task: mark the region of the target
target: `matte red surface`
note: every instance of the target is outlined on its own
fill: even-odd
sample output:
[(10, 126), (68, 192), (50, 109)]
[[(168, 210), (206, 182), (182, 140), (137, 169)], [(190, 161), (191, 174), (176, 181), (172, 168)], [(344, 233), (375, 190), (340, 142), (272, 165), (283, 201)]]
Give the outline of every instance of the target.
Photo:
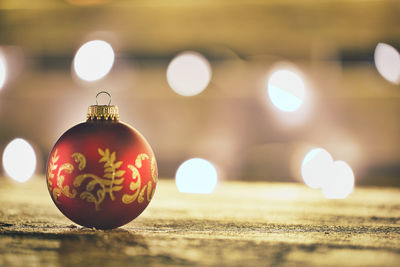
[[(124, 225), (140, 215), (147, 206), (156, 187), (157, 177), (157, 169), (154, 158), (154, 169), (152, 178), (151, 163), (154, 155), (148, 143), (140, 133), (126, 124), (120, 122), (99, 120), (89, 121), (73, 127), (63, 134), (52, 149), (47, 166), (47, 181), (50, 194), (55, 204), (64, 215), (79, 225), (101, 229), (115, 228)], [(104, 162), (98, 162), (102, 157), (99, 153), (100, 148), (103, 152), (108, 148), (111, 155), (115, 151), (115, 162), (122, 161), (121, 166), (117, 169), (125, 171), (123, 176), (122, 189), (113, 192), (114, 200), (112, 200), (110, 194), (106, 193), (103, 200), (96, 209), (95, 204), (82, 197), (83, 192), (90, 192), (98, 199), (98, 191), (101, 191), (101, 187), (98, 183), (92, 190), (88, 190), (87, 186), (94, 179), (87, 179), (78, 187), (74, 186), (74, 182), (77, 176), (90, 173), (102, 178), (104, 177), (106, 167)], [(86, 165), (83, 170), (79, 170), (79, 163), (71, 156), (75, 153), (80, 153), (86, 157)], [(75, 197), (70, 197), (63, 193), (57, 195), (54, 190), (65, 188), (69, 185), (69, 191), (77, 190)], [(132, 165), (140, 172), (140, 188), (132, 190), (132, 183), (138, 182), (138, 177), (133, 174)], [(137, 198), (131, 203), (127, 204), (122, 201), (124, 194), (132, 195), (138, 194)], [(66, 163), (70, 163), (73, 167), (73, 171), (69, 173), (63, 169), (59, 174), (60, 167)], [(142, 165), (137, 168), (136, 162), (137, 156), (144, 153), (149, 158), (141, 160)], [(58, 156), (57, 161), (54, 165), (53, 170), (49, 167), (51, 160)], [(137, 190), (144, 192), (141, 204), (139, 200), (140, 194)], [(148, 183), (152, 183), (151, 190)], [(52, 172), (54, 177), (50, 177)]]

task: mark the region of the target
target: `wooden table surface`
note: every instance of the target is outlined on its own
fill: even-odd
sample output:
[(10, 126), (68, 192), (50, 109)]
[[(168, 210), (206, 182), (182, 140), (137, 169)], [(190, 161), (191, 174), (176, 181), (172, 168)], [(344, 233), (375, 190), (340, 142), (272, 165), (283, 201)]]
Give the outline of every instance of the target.
[(154, 199), (144, 213), (132, 222), (118, 229), (106, 231), (83, 228), (72, 223), (60, 213), (53, 203), (47, 191), (44, 177), (34, 177), (23, 185), (0, 176), (0, 266), (169, 266), (173, 265), (186, 266), (348, 266), (400, 266), (400, 188), (358, 188), (345, 200), (325, 200), (319, 190), (309, 189), (300, 184), (231, 182), (221, 182), (213, 194), (207, 195), (182, 194), (177, 191), (173, 180), (160, 180)]

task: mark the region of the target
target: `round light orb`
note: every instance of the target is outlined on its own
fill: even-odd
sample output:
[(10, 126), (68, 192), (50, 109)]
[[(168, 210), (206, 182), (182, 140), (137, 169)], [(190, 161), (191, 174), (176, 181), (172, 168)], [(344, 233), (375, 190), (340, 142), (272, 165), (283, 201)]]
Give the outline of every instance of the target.
[(186, 161), (181, 164), (178, 169), (175, 177), (176, 181), (176, 185), (179, 192), (186, 193), (208, 194), (213, 192), (216, 186), (218, 177), (217, 172), (214, 166), (208, 161), (204, 159), (198, 158), (194, 158)]
[(193, 96), (198, 94), (202, 92), (208, 85), (211, 79), (212, 72), (211, 67), (209, 62), (204, 56), (199, 53), (195, 52), (183, 52), (175, 57), (169, 64), (167, 71), (167, 79), (168, 83), (172, 89), (174, 91), (178, 94), (184, 96)]
[(287, 112), (292, 112), (298, 110), (302, 105), (304, 101), (305, 95), (305, 85), (301, 77), (296, 73), (290, 70), (281, 69), (272, 73), (268, 80), (268, 95), (270, 100), (275, 107), (282, 111)]
[(301, 168), (301, 174), (304, 181), (307, 186), (314, 189), (323, 187), (324, 184), (331, 170), (333, 162), (333, 159), (329, 152), (322, 148), (314, 148), (307, 153), (302, 163)]
[(329, 199), (343, 199), (353, 192), (354, 186), (354, 174), (350, 166), (346, 162), (342, 161), (335, 161), (332, 166), (331, 172), (327, 173), (329, 175), (322, 187), (322, 192), (325, 197)]
[(16, 138), (9, 143), (4, 150), (2, 160), (4, 169), (7, 175), (13, 179), (19, 182), (24, 182), (30, 179), (34, 173), (36, 168), (36, 155), (31, 145), (25, 140), (20, 138)]
[(375, 65), (378, 71), (381, 75), (384, 78), (388, 81), (396, 84), (400, 84), (400, 55), (398, 51), (393, 47), (387, 44), (383, 43), (379, 43), (375, 49), (374, 55), (374, 59)]
[(90, 82), (98, 80), (102, 78), (108, 74), (111, 69), (113, 65), (115, 56), (113, 49), (110, 44), (104, 41), (100, 40), (94, 40), (86, 43), (79, 48), (75, 56), (73, 64), (76, 75), (81, 79)]
[(0, 89), (2, 89), (5, 83), (6, 79), (7, 72), (6, 65), (6, 61), (4, 57), (0, 54)]

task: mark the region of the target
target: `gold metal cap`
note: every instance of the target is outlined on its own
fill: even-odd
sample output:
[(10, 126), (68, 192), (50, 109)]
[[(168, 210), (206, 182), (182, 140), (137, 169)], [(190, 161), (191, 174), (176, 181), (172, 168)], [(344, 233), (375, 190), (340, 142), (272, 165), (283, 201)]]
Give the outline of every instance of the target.
[[(96, 105), (92, 105), (88, 107), (87, 120), (112, 120), (119, 121), (119, 116), (118, 107), (114, 105), (110, 105), (111, 103), (111, 96), (108, 92), (104, 91), (100, 91), (96, 96)], [(98, 105), (98, 96), (101, 94), (107, 94), (109, 97), (109, 101), (108, 105)]]
[(103, 119), (108, 120), (119, 120), (119, 116), (118, 107), (114, 105), (92, 105), (88, 107), (87, 119), (95, 120), (95, 119), (99, 120)]

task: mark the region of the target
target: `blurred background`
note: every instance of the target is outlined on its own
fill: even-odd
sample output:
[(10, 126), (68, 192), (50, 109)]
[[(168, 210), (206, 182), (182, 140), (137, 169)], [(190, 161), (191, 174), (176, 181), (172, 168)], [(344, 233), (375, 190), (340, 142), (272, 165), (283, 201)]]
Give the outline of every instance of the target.
[[(119, 106), (121, 120), (135, 127), (147, 138), (157, 157), (160, 177), (173, 177), (181, 163), (190, 158), (203, 158), (213, 163), (221, 180), (294, 181), (301, 181), (301, 167), (305, 156), (312, 148), (321, 147), (328, 151), (334, 160), (343, 160), (353, 169), (356, 185), (400, 186), (400, 87), (400, 57), (396, 49), (400, 49), (400, 3), (396, 0), (318, 0), (297, 1), (293, 0), (267, 1), (238, 0), (188, 1), (181, 0), (159, 1), (127, 0), (1, 0), (0, 6), (0, 151), (14, 138), (24, 138), (33, 148), (37, 158), (36, 173), (44, 173), (48, 153), (63, 132), (86, 119), (87, 106), (95, 104), (98, 91), (107, 90), (112, 96), (112, 103)], [(85, 51), (101, 61), (90, 66), (90, 56)]]

